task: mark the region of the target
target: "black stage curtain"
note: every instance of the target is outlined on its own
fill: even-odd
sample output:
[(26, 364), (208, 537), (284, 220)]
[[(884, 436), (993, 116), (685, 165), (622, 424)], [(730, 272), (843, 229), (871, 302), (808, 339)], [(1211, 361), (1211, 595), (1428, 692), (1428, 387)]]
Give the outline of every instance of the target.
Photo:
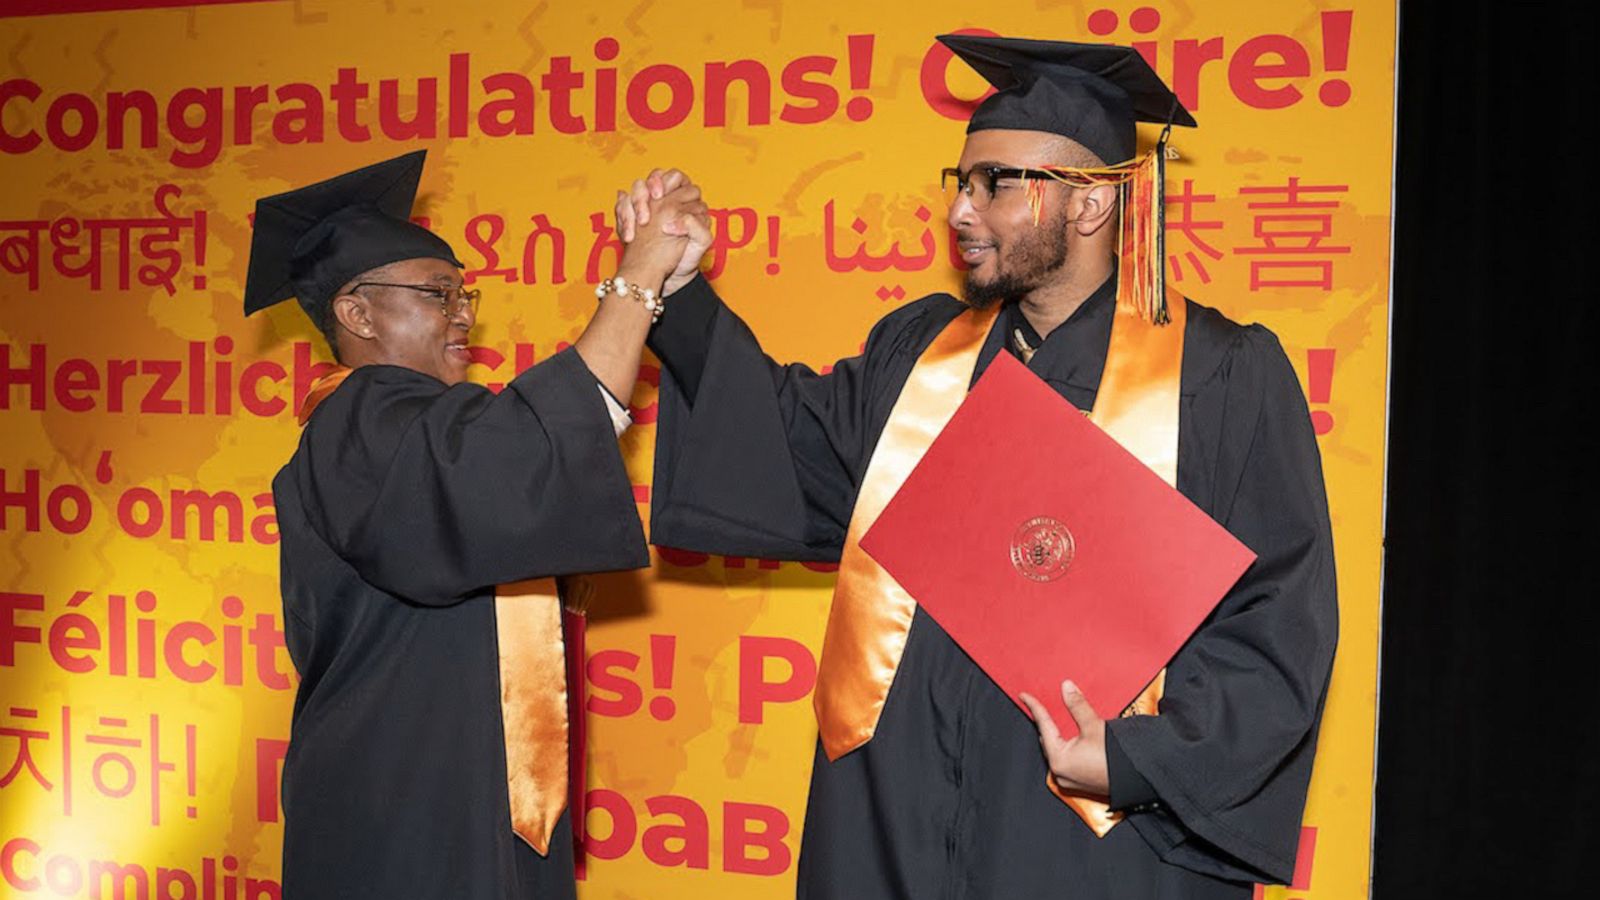
[(1389, 470), (1373, 896), (1377, 899), (1592, 896), (1600, 876), (1585, 872), (1598, 863), (1595, 768), (1600, 765), (1591, 663), (1600, 644), (1595, 468), (1600, 465), (1594, 385), (1596, 290), (1586, 264), (1596, 259), (1593, 182), (1600, 170), (1593, 122), (1599, 40), (1588, 4), (1447, 3), (1411, 1), (1401, 8)]

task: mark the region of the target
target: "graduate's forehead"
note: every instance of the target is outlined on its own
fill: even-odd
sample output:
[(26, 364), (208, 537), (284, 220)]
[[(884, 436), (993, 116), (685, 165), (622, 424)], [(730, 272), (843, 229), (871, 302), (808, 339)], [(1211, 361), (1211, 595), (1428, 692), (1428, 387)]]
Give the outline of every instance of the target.
[(1019, 167), (1032, 167), (1069, 164), (1073, 149), (1082, 149), (1076, 143), (1060, 135), (1049, 132), (1017, 129), (985, 129), (969, 133), (966, 138), (958, 166), (965, 173), (975, 166), (988, 165)]

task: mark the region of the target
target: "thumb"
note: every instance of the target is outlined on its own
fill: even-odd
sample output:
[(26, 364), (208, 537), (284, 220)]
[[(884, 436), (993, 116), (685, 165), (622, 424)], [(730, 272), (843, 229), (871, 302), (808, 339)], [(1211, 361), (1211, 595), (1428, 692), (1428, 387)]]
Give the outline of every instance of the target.
[(705, 216), (688, 216), (683, 220), (687, 230), (688, 237), (690, 242), (703, 248), (709, 246), (712, 240), (709, 217)]
[(1042, 703), (1028, 693), (1024, 692), (1019, 694), (1019, 698), (1027, 708), (1034, 719), (1042, 741), (1047, 744), (1057, 742), (1061, 740), (1059, 729)]
[(1081, 692), (1073, 681), (1065, 680), (1062, 684), (1062, 695), (1063, 701), (1077, 726), (1080, 732), (1087, 731), (1090, 726), (1100, 722), (1100, 718), (1085, 696)]

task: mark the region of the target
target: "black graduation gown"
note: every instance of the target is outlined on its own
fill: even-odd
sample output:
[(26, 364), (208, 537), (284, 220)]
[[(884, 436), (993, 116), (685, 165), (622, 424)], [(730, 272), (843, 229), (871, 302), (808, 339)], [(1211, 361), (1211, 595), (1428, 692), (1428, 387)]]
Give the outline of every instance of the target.
[[(927, 615), (918, 610), (873, 741), (831, 763), (818, 746), (798, 866), (800, 898), (1243, 898), (1250, 881), (1290, 879), (1337, 629), (1331, 537), (1317, 446), (1297, 378), (1273, 334), (1258, 326), (1242, 327), (1192, 302), (1184, 337), (1178, 473), (1178, 489), (1257, 553), (1257, 561), (1170, 665), (1160, 716), (1114, 720), (1108, 724), (1113, 806), (1130, 810), (1129, 819), (1099, 839), (1046, 786), (1047, 773), (1033, 724)], [(919, 354), (964, 306), (950, 295), (932, 295), (890, 313), (873, 328), (862, 356), (840, 362), (828, 376), (767, 360), (746, 325), (700, 279), (677, 294), (650, 344), (664, 364), (653, 497), (652, 540), (658, 544), (733, 555), (837, 561), (862, 475), (893, 404)], [(1106, 354), (1115, 304), (1110, 280), (1038, 346), (1029, 367), (1077, 407), (1092, 408)], [(982, 352), (976, 375), (1007, 345), (1011, 327), (1030, 329), (1016, 307), (1004, 309)]]
[(573, 898), (572, 828), (564, 815), (545, 859), (511, 832), (499, 697), (494, 585), (532, 577), (647, 566), (648, 552), (613, 428), (595, 379), (570, 349), (521, 374), (499, 396), (470, 383), (448, 387), (428, 375), (392, 366), (359, 367), (314, 411), (294, 455), (272, 483), (281, 533), (282, 590), (289, 652), (301, 677), (283, 776), (285, 898), (322, 898)]

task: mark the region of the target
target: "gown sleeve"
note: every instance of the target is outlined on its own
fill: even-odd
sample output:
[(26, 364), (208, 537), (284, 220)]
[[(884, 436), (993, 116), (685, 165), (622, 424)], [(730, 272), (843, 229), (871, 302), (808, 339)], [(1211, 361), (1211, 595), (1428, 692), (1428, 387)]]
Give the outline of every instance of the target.
[(1230, 880), (1288, 882), (1293, 873), (1300, 827), (1336, 640), (1337, 618), (1333, 547), (1319, 452), (1298, 380), (1277, 340), (1263, 327), (1242, 330), (1222, 372), (1220, 450), (1214, 464), (1216, 519), (1258, 555), (1255, 562), (1170, 664), (1159, 716), (1122, 717), (1107, 724), (1118, 751), (1137, 771), (1129, 786), (1143, 779), (1157, 798), (1140, 805), (1127, 818), (1167, 862)]
[(368, 583), (417, 604), (446, 605), (489, 586), (527, 578), (641, 567), (649, 563), (641, 526), (611, 421), (595, 380), (576, 352), (569, 349), (522, 373), (497, 395), (471, 383), (447, 387), (429, 376), (392, 366), (360, 367), (314, 412), (301, 442), (306, 465), (299, 467), (298, 488), (312, 528)]
[(862, 473), (878, 433), (874, 399), (887, 389), (897, 368), (910, 369), (907, 341), (928, 309), (928, 299), (901, 308), (874, 326), (861, 355), (841, 361), (825, 376), (799, 364), (780, 365), (766, 356), (749, 328), (717, 296), (703, 278), (697, 278), (670, 299), (669, 313), (651, 335), (650, 346), (663, 363), (652, 503), (651, 540), (656, 544), (703, 552), (804, 561), (838, 561)]

